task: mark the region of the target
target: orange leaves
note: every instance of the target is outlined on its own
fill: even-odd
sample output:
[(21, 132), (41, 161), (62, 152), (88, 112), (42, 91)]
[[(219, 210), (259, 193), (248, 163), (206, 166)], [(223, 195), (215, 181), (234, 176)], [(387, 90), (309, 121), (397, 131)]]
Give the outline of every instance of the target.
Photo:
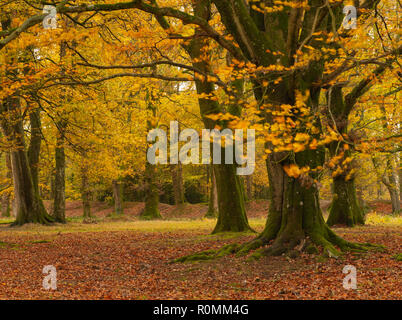
[[(3, 241), (0, 250), (1, 261), (7, 261), (1, 268), (0, 299), (120, 299), (225, 299), (229, 300), (256, 299), (400, 299), (399, 285), (402, 274), (399, 262), (390, 258), (400, 251), (399, 226), (387, 227), (370, 224), (362, 229), (341, 229), (342, 234), (352, 242), (374, 242), (385, 245), (389, 252), (374, 251), (362, 257), (348, 253), (344, 255), (344, 261), (330, 259), (323, 262), (308, 254), (303, 254), (296, 260), (283, 256), (265, 260), (263, 269), (258, 267), (262, 262), (246, 262), (248, 257), (237, 257), (233, 255), (205, 263), (189, 264), (168, 264), (170, 260), (188, 254), (212, 248), (217, 249), (233, 243), (244, 243), (253, 239), (253, 235), (225, 239), (206, 236), (213, 225), (212, 221), (192, 219), (203, 216), (206, 206), (200, 210), (197, 205), (189, 205), (191, 209), (181, 215), (191, 221), (178, 221), (141, 222), (134, 220), (114, 221), (106, 217), (101, 224), (83, 225), (75, 223), (50, 227), (45, 232), (33, 226), (17, 234), (10, 233), (6, 226), (1, 227), (0, 234)], [(358, 272), (358, 290), (345, 290), (342, 285), (342, 267), (347, 264), (356, 265)], [(57, 290), (50, 292), (42, 289), (43, 269), (44, 264), (53, 264), (57, 270)], [(265, 216), (269, 205), (266, 200), (249, 203), (249, 211), (253, 218)], [(130, 202), (128, 210), (130, 219), (139, 213), (141, 206)], [(79, 203), (67, 203), (68, 215), (77, 214)], [(382, 212), (391, 210), (382, 202), (373, 204)], [(263, 221), (252, 219), (258, 231), (263, 229)], [(104, 206), (96, 203), (95, 208), (103, 216), (105, 212)], [(164, 214), (173, 208), (163, 205)]]
[(298, 143), (293, 143), (293, 150), (295, 153), (303, 151), (306, 149), (305, 145)]
[(297, 178), (302, 175), (307, 173), (310, 171), (310, 167), (306, 166), (301, 168), (296, 164), (291, 164), (289, 165), (284, 165), (283, 168), (286, 173), (289, 177)]
[(301, 172), (300, 168), (295, 164), (291, 164), (289, 165), (285, 165), (283, 168), (287, 175), (291, 177), (298, 178), (300, 176)]

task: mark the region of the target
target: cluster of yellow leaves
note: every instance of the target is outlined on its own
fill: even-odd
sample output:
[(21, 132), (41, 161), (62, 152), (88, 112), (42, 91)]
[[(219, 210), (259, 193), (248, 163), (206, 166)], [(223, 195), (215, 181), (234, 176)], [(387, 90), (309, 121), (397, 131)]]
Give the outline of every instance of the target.
[(289, 177), (297, 178), (302, 175), (305, 174), (306, 174), (310, 171), (310, 167), (309, 166), (301, 167), (301, 168), (296, 164), (290, 164), (288, 165), (284, 165), (283, 168), (286, 173)]

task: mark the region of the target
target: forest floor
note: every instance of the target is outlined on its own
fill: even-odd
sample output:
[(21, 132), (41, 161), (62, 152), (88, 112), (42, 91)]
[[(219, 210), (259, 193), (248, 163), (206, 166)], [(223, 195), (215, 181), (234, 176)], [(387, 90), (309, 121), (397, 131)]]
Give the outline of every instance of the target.
[[(304, 254), (294, 260), (284, 256), (265, 258), (255, 261), (248, 261), (247, 257), (228, 256), (215, 260), (182, 264), (177, 263), (171, 264), (172, 259), (202, 250), (218, 248), (226, 244), (244, 242), (253, 238), (254, 234), (236, 234), (210, 235), (216, 220), (198, 219), (191, 212), (180, 219), (174, 217), (168, 220), (152, 221), (139, 221), (135, 216), (129, 214), (119, 218), (102, 216), (93, 223), (83, 223), (79, 218), (71, 218), (67, 225), (58, 224), (51, 226), (26, 225), (19, 227), (10, 228), (8, 219), (0, 219), (0, 299), (402, 299), (402, 264), (393, 257), (402, 252), (402, 216), (397, 217), (388, 215), (386, 205), (379, 203), (375, 208), (386, 212), (372, 212), (367, 215), (367, 226), (351, 228), (334, 228), (335, 232), (348, 240), (381, 244), (388, 249), (384, 252), (369, 252), (365, 254), (347, 254), (337, 259), (327, 259), (317, 256)], [(42, 271), (45, 265), (54, 265), (57, 271), (57, 290), (46, 291), (42, 286), (44, 275)], [(357, 290), (344, 290), (342, 283), (345, 276), (342, 272), (345, 265), (354, 265), (357, 271)], [(265, 213), (258, 216), (254, 210), (249, 222), (255, 230), (261, 231), (265, 222)], [(255, 202), (255, 209), (266, 206)]]

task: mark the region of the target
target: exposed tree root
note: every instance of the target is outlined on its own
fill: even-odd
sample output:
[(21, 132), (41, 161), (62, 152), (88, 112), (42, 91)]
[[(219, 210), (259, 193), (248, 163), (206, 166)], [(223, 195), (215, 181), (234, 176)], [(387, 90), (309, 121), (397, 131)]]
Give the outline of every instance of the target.
[(271, 245), (267, 247), (270, 241), (261, 235), (257, 238), (243, 244), (234, 243), (223, 247), (217, 250), (208, 250), (181, 257), (171, 262), (175, 263), (194, 262), (215, 259), (232, 254), (236, 254), (236, 256), (245, 256), (254, 251), (248, 259), (255, 260), (265, 256), (273, 256), (286, 255), (294, 259), (303, 252), (310, 254), (321, 254), (326, 257), (337, 258), (346, 252), (366, 252), (370, 250), (385, 250), (384, 246), (367, 243), (355, 243), (347, 241), (338, 236), (328, 228), (326, 228), (326, 238), (322, 235), (310, 236), (299, 238), (286, 239), (285, 237), (279, 237), (274, 240)]
[(33, 223), (45, 225), (50, 225), (54, 223), (55, 222), (53, 218), (54, 217), (52, 217), (46, 213), (44, 214), (42, 214), (38, 217), (33, 218), (35, 219), (23, 219), (25, 220), (18, 219), (14, 221), (14, 222), (10, 224), (10, 227), (19, 226), (20, 226), (27, 223)]

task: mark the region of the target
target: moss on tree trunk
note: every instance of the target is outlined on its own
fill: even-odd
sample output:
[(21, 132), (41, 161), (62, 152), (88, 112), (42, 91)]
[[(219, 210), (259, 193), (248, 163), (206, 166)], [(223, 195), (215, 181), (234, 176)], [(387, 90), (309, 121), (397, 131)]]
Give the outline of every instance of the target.
[(252, 230), (249, 225), (245, 210), (244, 193), (244, 189), (240, 177), (236, 175), (236, 165), (213, 165), (214, 172), (216, 179), (216, 183), (218, 194), (218, 210), (219, 214), (217, 223), (212, 233), (227, 232), (225, 231), (236, 232), (243, 232)]
[(339, 225), (345, 225), (349, 227), (356, 226), (354, 225), (364, 224), (364, 214), (363, 210), (358, 201), (355, 188), (354, 179), (346, 180), (344, 175), (340, 175), (333, 179), (333, 194), (334, 194), (332, 202), (330, 206), (329, 215), (327, 222), (328, 226)]
[(140, 215), (140, 219), (149, 220), (160, 219), (161, 217), (158, 207), (159, 203), (159, 191), (156, 184), (156, 167), (150, 163), (146, 162), (145, 177), (145, 206), (143, 210)]

